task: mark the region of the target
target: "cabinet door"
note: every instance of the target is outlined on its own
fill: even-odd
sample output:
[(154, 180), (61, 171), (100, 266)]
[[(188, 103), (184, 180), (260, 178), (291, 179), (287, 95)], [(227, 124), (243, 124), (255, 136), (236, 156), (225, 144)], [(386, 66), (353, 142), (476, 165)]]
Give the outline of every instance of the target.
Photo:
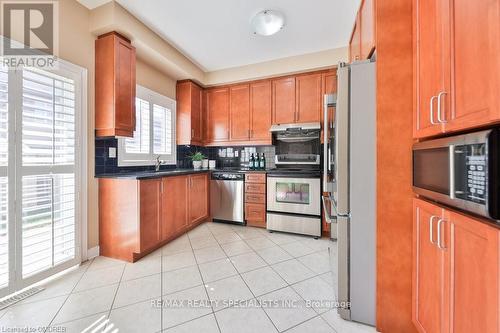
[(416, 38), (415, 72), (416, 96), (416, 102), (414, 114), (414, 137), (423, 137), (435, 135), (441, 133), (444, 129), (443, 124), (439, 122), (438, 115), (438, 105), (437, 101), (439, 93), (443, 91), (444, 82), (443, 41), (442, 36), (444, 23), (442, 17), (442, 6), (443, 0), (436, 1), (420, 0), (413, 0), (415, 20), (414, 26)]
[(202, 88), (195, 84), (191, 83), (192, 86), (191, 91), (191, 141), (194, 143), (201, 144), (203, 140), (202, 128)]
[(357, 17), (356, 15), (356, 20), (352, 33), (350, 42), (349, 47), (350, 62), (356, 61), (361, 59), (361, 24), (359, 12), (358, 13)]
[(149, 180), (139, 180), (139, 187), (140, 223), (140, 251), (142, 252), (152, 248), (158, 244), (161, 240), (161, 179), (153, 179)]
[(273, 124), (279, 124), (294, 123), (296, 119), (296, 111), (295, 96), (296, 92), (295, 81), (295, 77), (285, 78), (272, 81), (273, 107)]
[(130, 43), (120, 38), (116, 38), (116, 65), (115, 90), (116, 88), (115, 124), (116, 128), (128, 132), (132, 132), (135, 130), (136, 120), (135, 106), (136, 84), (135, 74), (136, 62), (135, 48), (132, 47)]
[[(492, 121), (500, 121), (500, 63), (498, 59), (500, 51), (500, 0), (480, 0), (476, 1), (456, 0), (448, 0), (450, 17), (450, 25), (446, 47), (452, 50), (451, 74), (453, 86), (451, 98), (452, 102), (451, 113), (449, 107), (443, 105), (445, 115), (448, 122), (445, 126), (446, 131), (458, 130), (486, 124)], [(449, 99), (450, 90), (447, 90), (446, 98)]]
[(262, 82), (253, 83), (250, 85), (251, 125), (251, 140), (259, 141), (264, 140), (271, 141), (271, 135), (269, 131), (271, 126), (271, 81), (264, 81)]
[(372, 52), (375, 48), (375, 23), (374, 0), (364, 0), (360, 8), (361, 28), (360, 34), (361, 42), (361, 59), (368, 59)]
[(449, 328), (446, 332), (462, 333), (477, 332), (499, 332), (499, 238), (499, 230), (460, 214), (448, 211), (446, 222), (442, 227), (447, 236), (443, 241), (442, 246), (446, 248), (448, 268), (448, 275), (445, 284), (449, 293), (445, 307), (449, 309)]
[(198, 174), (190, 175), (189, 186), (189, 219), (191, 225), (198, 222), (209, 216), (208, 205), (208, 185), (209, 187), (208, 178), (208, 174), (204, 173), (205, 174)]
[(207, 123), (207, 142), (228, 141), (229, 139), (229, 90), (225, 87), (220, 89), (214, 89), (207, 91), (206, 97), (208, 122)]
[(322, 101), (321, 95), (322, 87), (322, 78), (321, 74), (312, 74), (308, 75), (296, 76), (296, 91), (297, 115), (296, 122), (300, 123), (315, 122), (320, 122)]
[(172, 177), (166, 177), (162, 179), (163, 185), (162, 208), (162, 240), (166, 240), (177, 234), (178, 234), (186, 230), (188, 223), (188, 176), (176, 176)]
[(250, 136), (250, 90), (249, 85), (245, 84), (230, 87), (229, 91), (230, 93), (230, 140), (235, 141), (248, 140)]
[(423, 333), (434, 333), (442, 331), (442, 305), (443, 283), (442, 268), (444, 264), (444, 255), (437, 245), (437, 225), (443, 216), (443, 210), (439, 207), (418, 199), (414, 199), (414, 225), (413, 240), (414, 244), (413, 259), (413, 320), (418, 330)]

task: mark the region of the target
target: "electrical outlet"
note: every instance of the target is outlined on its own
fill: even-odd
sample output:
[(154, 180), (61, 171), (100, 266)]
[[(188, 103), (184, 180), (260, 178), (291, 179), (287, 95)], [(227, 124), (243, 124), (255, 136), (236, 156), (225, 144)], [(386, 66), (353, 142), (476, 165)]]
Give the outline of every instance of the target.
[(109, 147), (108, 157), (111, 158), (116, 158), (117, 156), (117, 151), (115, 147)]

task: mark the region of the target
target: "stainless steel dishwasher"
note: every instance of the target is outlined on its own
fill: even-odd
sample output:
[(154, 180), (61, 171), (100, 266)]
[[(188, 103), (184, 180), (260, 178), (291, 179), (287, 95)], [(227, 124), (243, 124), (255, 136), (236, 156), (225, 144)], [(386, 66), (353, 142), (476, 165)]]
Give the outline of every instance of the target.
[(213, 172), (211, 177), (210, 190), (211, 194), (210, 198), (211, 206), (211, 213), (214, 222), (227, 222), (239, 224), (245, 224), (244, 217), (244, 173), (218, 172)]

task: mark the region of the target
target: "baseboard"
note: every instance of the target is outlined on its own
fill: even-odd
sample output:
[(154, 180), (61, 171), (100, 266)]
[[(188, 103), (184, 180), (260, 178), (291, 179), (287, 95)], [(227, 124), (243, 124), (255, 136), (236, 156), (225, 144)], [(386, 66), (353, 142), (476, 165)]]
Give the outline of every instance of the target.
[(89, 260), (95, 257), (99, 256), (100, 251), (98, 246), (91, 248), (87, 250), (87, 260)]

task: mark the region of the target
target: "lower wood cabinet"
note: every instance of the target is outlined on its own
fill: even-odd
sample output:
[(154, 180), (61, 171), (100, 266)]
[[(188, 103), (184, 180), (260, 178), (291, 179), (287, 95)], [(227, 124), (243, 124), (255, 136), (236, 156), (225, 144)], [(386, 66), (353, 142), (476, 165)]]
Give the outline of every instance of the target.
[(414, 204), (413, 313), (413, 321), (419, 332), (433, 333), (438, 332), (499, 332), (499, 259), (499, 230), (481, 221), (416, 198)]
[(193, 174), (141, 180), (131, 179), (105, 178), (99, 180), (99, 227), (100, 249), (101, 255), (133, 262), (168, 242), (174, 239), (205, 220), (209, 215), (209, 177), (208, 173)]
[(190, 226), (198, 224), (208, 217), (209, 213), (209, 195), (208, 197), (209, 189), (209, 179), (208, 174), (194, 174), (189, 177), (189, 188), (188, 192), (189, 196), (188, 200), (189, 212), (189, 224)]
[(162, 209), (163, 213), (162, 228), (162, 241), (167, 240), (174, 235), (181, 233), (188, 227), (189, 216), (188, 197), (189, 196), (188, 189), (189, 177), (185, 176), (174, 176), (172, 177), (166, 177), (162, 179), (164, 191), (162, 197)]
[(261, 227), (266, 228), (266, 173), (247, 173), (245, 176), (245, 220), (249, 226)]

